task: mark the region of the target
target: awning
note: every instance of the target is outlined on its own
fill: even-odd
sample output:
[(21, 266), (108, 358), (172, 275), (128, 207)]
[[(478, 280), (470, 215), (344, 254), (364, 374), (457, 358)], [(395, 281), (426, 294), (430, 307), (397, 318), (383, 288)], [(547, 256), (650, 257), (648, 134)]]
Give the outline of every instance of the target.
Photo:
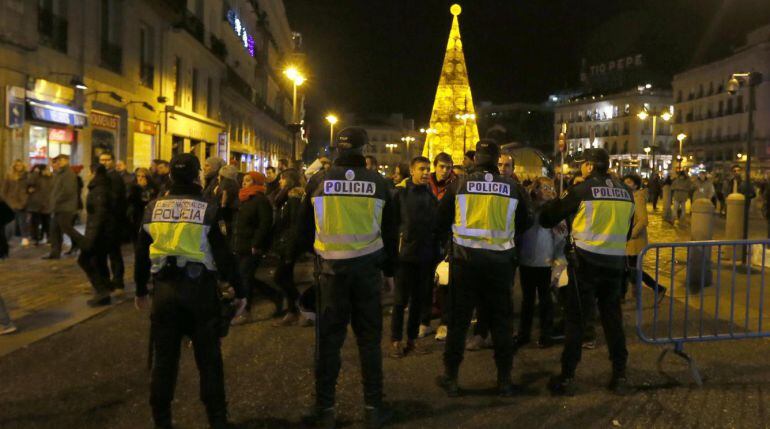
[(85, 126), (87, 122), (87, 116), (84, 111), (77, 110), (69, 106), (40, 100), (31, 99), (27, 99), (28, 110), (33, 120), (49, 122), (58, 124), (74, 126), (74, 127), (81, 128)]

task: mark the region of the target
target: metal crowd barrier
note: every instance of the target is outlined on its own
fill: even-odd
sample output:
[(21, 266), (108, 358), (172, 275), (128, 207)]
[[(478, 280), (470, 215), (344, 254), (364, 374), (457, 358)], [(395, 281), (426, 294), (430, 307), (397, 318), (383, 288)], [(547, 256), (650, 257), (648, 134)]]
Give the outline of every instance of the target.
[[(639, 256), (636, 267), (637, 323), (637, 336), (645, 343), (668, 346), (660, 355), (657, 362), (659, 373), (666, 375), (661, 364), (669, 350), (685, 360), (697, 385), (702, 386), (702, 379), (694, 359), (683, 350), (686, 343), (770, 337), (770, 333), (764, 315), (765, 308), (770, 309), (770, 294), (765, 295), (765, 278), (768, 273), (767, 267), (770, 263), (770, 257), (767, 253), (770, 240), (731, 240), (725, 241), (702, 241), (679, 243), (657, 243), (648, 245)], [(664, 296), (656, 289), (644, 290), (644, 272), (658, 284), (667, 288)]]

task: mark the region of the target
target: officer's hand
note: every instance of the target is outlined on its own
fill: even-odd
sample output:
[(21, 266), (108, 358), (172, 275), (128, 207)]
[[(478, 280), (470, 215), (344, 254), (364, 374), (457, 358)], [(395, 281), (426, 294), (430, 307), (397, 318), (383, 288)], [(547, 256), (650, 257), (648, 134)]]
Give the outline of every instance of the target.
[(384, 280), (384, 287), (386, 291), (386, 292), (390, 293), (394, 291), (395, 286), (394, 279), (393, 277), (385, 277)]
[(134, 305), (137, 310), (143, 311), (149, 308), (150, 302), (149, 295), (144, 295), (146, 296), (139, 296), (135, 297), (134, 301)]

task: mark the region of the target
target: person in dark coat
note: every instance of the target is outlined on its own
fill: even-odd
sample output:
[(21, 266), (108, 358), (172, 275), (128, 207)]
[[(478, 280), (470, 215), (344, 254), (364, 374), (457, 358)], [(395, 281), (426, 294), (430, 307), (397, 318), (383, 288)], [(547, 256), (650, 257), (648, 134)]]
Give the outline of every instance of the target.
[(128, 199), (128, 217), (131, 227), (131, 240), (135, 243), (138, 236), (139, 228), (141, 227), (143, 220), (144, 209), (149, 202), (158, 197), (159, 193), (153, 181), (151, 180), (149, 170), (144, 168), (138, 168), (135, 173), (135, 177), (133, 182), (130, 187)]
[(238, 195), (240, 206), (233, 223), (232, 248), (237, 258), (240, 276), (241, 280), (248, 289), (246, 312), (234, 319), (232, 323), (236, 325), (245, 323), (249, 320), (250, 308), (253, 301), (252, 296), (258, 291), (272, 301), (275, 305), (274, 318), (283, 315), (283, 295), (264, 282), (255, 278), (255, 274), (263, 257), (268, 250), (270, 233), (273, 221), (272, 208), (265, 194), (265, 178), (263, 174), (258, 172), (250, 172), (243, 178), (243, 186)]
[(648, 184), (649, 198), (654, 210), (657, 210), (657, 203), (661, 196), (662, 192), (662, 181), (656, 172), (650, 180)]
[[(231, 240), (232, 236), (233, 220), (238, 208), (239, 197), (238, 197), (240, 189), (238, 175), (238, 170), (233, 166), (223, 166), (219, 171), (218, 184), (215, 191), (219, 207), (219, 214), (222, 221), (224, 221), (226, 238)], [(239, 180), (242, 182), (242, 178)]]
[[(284, 318), (275, 324), (279, 326), (288, 326), (299, 322), (299, 311), (298, 301), (300, 294), (294, 282), (294, 268), (296, 261), (296, 251), (299, 216), (302, 204), (302, 199), (305, 194), (300, 178), (300, 172), (295, 169), (286, 169), (279, 176), (280, 189), (277, 193), (274, 203), (275, 209), (275, 221), (273, 238), (273, 251), (279, 256), (279, 264), (275, 271), (274, 278), (275, 283), (280, 286), (287, 303), (288, 311)], [(310, 324), (303, 321), (304, 326)]]
[[(127, 194), (124, 180), (120, 173), (115, 169), (115, 164), (113, 155), (107, 151), (99, 155), (99, 163), (105, 166), (110, 184), (110, 191), (112, 195), (110, 215), (116, 224), (122, 225), (126, 224), (127, 218)], [(121, 248), (121, 242), (128, 237), (129, 230), (122, 228), (117, 240), (112, 243), (112, 247), (108, 250), (109, 254), (109, 264), (112, 275), (111, 282), (111, 288), (122, 294), (125, 288), (124, 281), (125, 268)]]
[(106, 169), (103, 165), (98, 165), (93, 168), (92, 178), (88, 185), (89, 192), (86, 201), (87, 218), (85, 231), (85, 235), (77, 234), (74, 238), (81, 250), (78, 263), (86, 274), (94, 290), (94, 297), (88, 300), (88, 305), (93, 307), (111, 304), (110, 295), (111, 288), (109, 272), (107, 264), (107, 253), (119, 242), (116, 219), (111, 213), (114, 206), (114, 196), (111, 188), (112, 184)]
[(28, 196), (27, 209), (30, 215), (30, 237), (34, 245), (39, 245), (48, 235), (51, 211), (50, 202), (50, 197), (52, 186), (52, 175), (45, 164), (39, 164), (34, 166), (29, 176), (27, 187)]

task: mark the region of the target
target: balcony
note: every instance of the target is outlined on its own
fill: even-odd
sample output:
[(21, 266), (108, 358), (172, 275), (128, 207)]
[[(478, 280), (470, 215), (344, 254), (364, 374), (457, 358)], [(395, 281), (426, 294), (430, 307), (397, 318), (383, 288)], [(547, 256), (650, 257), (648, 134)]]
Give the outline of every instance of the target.
[(240, 94), (246, 98), (251, 101), (252, 99), (252, 90), (251, 85), (236, 73), (232, 68), (228, 67), (226, 75), (225, 84), (231, 87), (236, 92)]
[(122, 73), (122, 47), (118, 45), (113, 44), (105, 40), (101, 40), (100, 61), (100, 66), (114, 72), (119, 74)]
[(191, 12), (185, 9), (182, 15), (181, 19), (175, 26), (176, 28), (180, 28), (186, 31), (201, 43), (204, 43), (205, 28), (203, 24), (200, 19)]
[(55, 15), (52, 11), (40, 8), (38, 16), (38, 31), (40, 38), (40, 43), (43, 45), (59, 51), (63, 53), (67, 52), (68, 21), (60, 16)]
[(213, 54), (223, 62), (225, 62), (227, 57), (227, 50), (226, 46), (222, 40), (211, 34), (210, 37), (211, 46), (210, 49)]

